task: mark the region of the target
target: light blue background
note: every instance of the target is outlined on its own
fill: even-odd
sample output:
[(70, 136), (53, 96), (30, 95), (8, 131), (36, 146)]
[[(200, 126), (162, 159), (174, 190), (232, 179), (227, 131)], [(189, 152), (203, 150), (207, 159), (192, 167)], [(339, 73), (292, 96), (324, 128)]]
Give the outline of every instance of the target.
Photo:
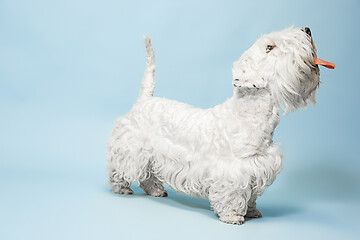
[[(20, 1), (0, 0), (0, 7), (0, 188), (0, 239), (153, 239), (157, 238), (184, 239), (243, 239), (251, 237), (273, 239), (355, 239), (359, 234), (359, 181), (360, 87), (359, 68), (360, 46), (360, 1), (105, 1)], [(336, 63), (336, 70), (321, 68), (322, 83), (318, 95), (318, 104), (283, 117), (275, 133), (275, 140), (280, 142), (284, 153), (284, 169), (275, 182), (258, 201), (258, 206), (265, 216), (261, 219), (248, 221), (243, 227), (222, 224), (210, 210), (208, 201), (192, 198), (170, 191), (169, 197), (161, 199), (148, 197), (135, 185), (135, 196), (124, 197), (113, 195), (107, 185), (105, 154), (106, 144), (115, 119), (129, 111), (139, 93), (145, 62), (142, 35), (149, 35), (152, 39), (157, 61), (156, 84), (156, 95), (178, 100), (200, 107), (211, 107), (232, 96), (231, 73), (232, 63), (262, 34), (292, 26), (310, 26), (318, 48), (318, 57)]]

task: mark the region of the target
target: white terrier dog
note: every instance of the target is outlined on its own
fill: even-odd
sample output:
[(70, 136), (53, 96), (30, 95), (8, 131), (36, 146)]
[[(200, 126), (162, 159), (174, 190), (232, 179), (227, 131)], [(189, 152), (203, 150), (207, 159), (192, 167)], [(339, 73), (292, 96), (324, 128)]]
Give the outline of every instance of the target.
[(289, 28), (282, 31), (264, 35), (233, 64), (233, 79), (234, 93), (232, 97), (223, 103), (209, 109), (201, 109), (182, 103), (162, 98), (153, 97), (155, 83), (154, 79), (155, 65), (154, 53), (149, 38), (145, 36), (146, 54), (146, 67), (139, 99), (128, 114), (117, 119), (111, 136), (109, 140), (107, 156), (108, 162), (107, 170), (113, 192), (119, 194), (133, 194), (130, 184), (139, 180), (141, 188), (149, 195), (157, 197), (166, 197), (167, 193), (162, 184), (166, 184), (177, 191), (190, 195), (209, 199), (213, 209), (223, 223), (242, 224), (245, 217), (256, 218), (263, 216), (256, 208), (256, 200), (273, 181), (282, 168), (282, 155), (278, 147), (272, 140), (273, 132), (279, 121), (279, 110), (281, 106), (288, 113), (306, 105), (315, 103), (315, 92), (319, 84), (319, 64), (332, 68), (332, 64), (316, 58), (316, 48), (309, 28)]

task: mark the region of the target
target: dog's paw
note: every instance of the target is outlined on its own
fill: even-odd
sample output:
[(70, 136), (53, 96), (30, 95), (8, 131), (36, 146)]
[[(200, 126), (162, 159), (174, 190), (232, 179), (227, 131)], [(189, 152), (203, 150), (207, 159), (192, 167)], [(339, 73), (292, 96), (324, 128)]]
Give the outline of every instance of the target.
[(245, 217), (252, 218), (261, 218), (262, 216), (261, 212), (255, 208), (256, 209), (252, 209), (248, 210), (245, 216)]
[(148, 193), (150, 196), (157, 197), (166, 197), (168, 196), (168, 192), (165, 190), (157, 189), (153, 189), (152, 191)]
[(222, 221), (222, 222), (230, 224), (242, 225), (245, 221), (244, 217), (238, 214), (234, 214), (236, 213), (232, 214), (226, 214), (222, 216), (221, 215), (219, 219)]
[(121, 187), (123, 188), (117, 187), (113, 187), (113, 191), (115, 194), (128, 195), (132, 195), (134, 193), (132, 189), (131, 188), (127, 188)]

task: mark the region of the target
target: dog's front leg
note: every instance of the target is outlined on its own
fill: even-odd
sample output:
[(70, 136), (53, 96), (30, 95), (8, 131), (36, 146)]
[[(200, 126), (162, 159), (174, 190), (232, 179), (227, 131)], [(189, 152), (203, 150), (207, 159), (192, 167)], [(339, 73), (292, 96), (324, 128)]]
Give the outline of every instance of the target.
[(223, 184), (217, 184), (210, 189), (209, 194), (209, 198), (213, 211), (218, 215), (220, 220), (226, 223), (232, 224), (236, 224), (240, 225), (244, 223), (245, 220), (244, 217), (247, 211), (247, 204), (249, 199), (251, 195), (251, 191), (250, 187), (242, 188), (231, 186), (227, 183)]
[(261, 218), (262, 216), (261, 212), (256, 208), (256, 203), (257, 195), (252, 195), (249, 201), (248, 202), (248, 208), (245, 217), (252, 218)]

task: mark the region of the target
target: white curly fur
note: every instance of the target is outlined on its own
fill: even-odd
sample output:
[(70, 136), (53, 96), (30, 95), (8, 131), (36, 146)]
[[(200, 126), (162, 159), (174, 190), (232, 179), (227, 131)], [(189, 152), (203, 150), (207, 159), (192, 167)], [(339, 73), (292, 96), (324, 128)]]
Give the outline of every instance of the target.
[(128, 114), (117, 119), (109, 141), (107, 154), (108, 164), (107, 168), (113, 192), (123, 194), (132, 194), (131, 183), (138, 181), (146, 193), (153, 196), (167, 196), (163, 183), (180, 192), (190, 195), (209, 199), (214, 211), (222, 221), (235, 224), (242, 224), (245, 217), (261, 217), (261, 213), (257, 210), (255, 201), (274, 180), (277, 174), (281, 171), (282, 155), (279, 149), (272, 140), (273, 132), (279, 121), (279, 108), (283, 107), (286, 113), (293, 111), (310, 103), (315, 103), (315, 91), (319, 83), (319, 68), (314, 63), (316, 48), (310, 35), (306, 34), (303, 28), (289, 28), (282, 31), (264, 35), (233, 64), (233, 79), (234, 93), (232, 97), (220, 105), (207, 109), (201, 109), (179, 102), (162, 98), (153, 97), (154, 85), (155, 59), (149, 38), (145, 37), (147, 62), (140, 95), (137, 102)]

